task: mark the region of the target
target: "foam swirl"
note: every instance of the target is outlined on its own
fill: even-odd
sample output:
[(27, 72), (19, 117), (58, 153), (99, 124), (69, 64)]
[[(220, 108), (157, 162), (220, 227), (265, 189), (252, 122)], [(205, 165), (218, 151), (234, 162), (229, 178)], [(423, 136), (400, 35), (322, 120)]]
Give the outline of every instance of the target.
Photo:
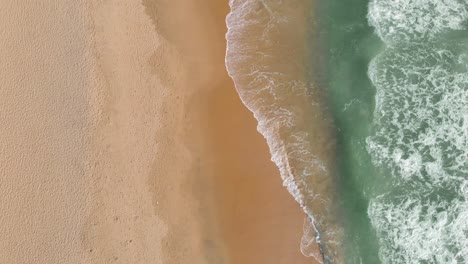
[(377, 177), (382, 177), (391, 183), (381, 188), (380, 195), (371, 200), (368, 211), (371, 221), (377, 232), (380, 243), (379, 257), (383, 263), (468, 263), (468, 257), (468, 59), (468, 54), (460, 37), (457, 41), (447, 41), (441, 35), (460, 30), (466, 30), (465, 24), (468, 17), (468, 3), (464, 1), (373, 0), (369, 6), (369, 20), (388, 47), (371, 62), (369, 75), (377, 91), (374, 118), (375, 132), (367, 141), (367, 147), (376, 165), (382, 169)]

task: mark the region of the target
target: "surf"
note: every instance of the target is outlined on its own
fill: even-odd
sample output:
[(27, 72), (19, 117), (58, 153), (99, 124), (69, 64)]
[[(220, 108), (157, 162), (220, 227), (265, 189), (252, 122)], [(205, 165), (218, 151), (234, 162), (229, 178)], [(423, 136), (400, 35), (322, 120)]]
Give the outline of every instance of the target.
[(258, 121), (258, 130), (265, 138), (269, 146), (272, 159), (279, 169), (285, 186), (306, 213), (305, 232), (301, 244), (301, 249), (304, 255), (313, 257), (321, 263), (342, 263), (342, 228), (337, 216), (336, 183), (333, 176), (334, 140), (331, 120), (324, 109), (323, 100), (323, 92), (310, 73), (311, 66), (307, 38), (310, 34), (311, 2), (302, 0), (274, 1), (230, 0), (231, 11), (226, 19), (228, 31), (226, 35), (227, 42), (226, 63), (227, 70), (234, 82), (241, 99)]
[(369, 204), (368, 213), (379, 240), (379, 256), (382, 263), (468, 263), (468, 82), (468, 55), (466, 35), (467, 31), (468, 3), (454, 0), (443, 1), (375, 0), (370, 2), (368, 18), (376, 33), (386, 44), (386, 49), (371, 61), (369, 68), (369, 77), (376, 89), (374, 120), (374, 132), (367, 140), (367, 148), (375, 165), (382, 170), (376, 176), (390, 182), (385, 188), (381, 188)]

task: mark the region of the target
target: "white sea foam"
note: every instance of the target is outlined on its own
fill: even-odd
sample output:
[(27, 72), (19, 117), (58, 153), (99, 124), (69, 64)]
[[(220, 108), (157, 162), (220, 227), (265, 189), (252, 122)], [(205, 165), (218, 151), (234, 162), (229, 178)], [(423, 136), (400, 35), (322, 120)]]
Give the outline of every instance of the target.
[(377, 34), (385, 41), (389, 44), (400, 41), (413, 41), (423, 38), (432, 38), (439, 33), (449, 30), (459, 30), (463, 28), (468, 19), (468, 9), (466, 0), (372, 0), (369, 5), (369, 11), (368, 15), (370, 24), (375, 27)]
[(468, 54), (463, 53), (463, 44), (455, 42), (441, 44), (444, 39), (438, 39), (439, 33), (465, 29), (468, 15), (468, 2), (463, 0), (373, 0), (369, 6), (369, 21), (376, 29), (376, 33), (390, 46), (373, 60), (369, 68), (369, 76), (376, 88), (375, 134), (366, 141), (375, 164), (388, 170), (394, 186), (371, 201), (368, 212), (372, 223), (376, 230), (380, 244), (379, 256), (383, 263), (399, 264), (416, 263), (468, 263)]
[(418, 178), (423, 181), (430, 181), (432, 185), (442, 184), (456, 180), (463, 180), (468, 172), (468, 125), (467, 121), (468, 111), (468, 64), (464, 61), (460, 62), (459, 58), (464, 55), (457, 55), (447, 47), (434, 47), (422, 45), (411, 45), (405, 47), (389, 48), (375, 59), (371, 64), (369, 72), (370, 78), (377, 89), (376, 100), (375, 122), (378, 128), (376, 134), (368, 140), (368, 146), (376, 161), (381, 165), (386, 164), (390, 166), (393, 171), (393, 175), (408, 181), (414, 181)]
[[(295, 43), (296, 39), (304, 39), (303, 33), (298, 27), (304, 27), (305, 20), (300, 22), (301, 7), (306, 5), (307, 1), (299, 0), (274, 0), (270, 1), (248, 0), (230, 0), (231, 11), (226, 19), (228, 30), (226, 37), (227, 41), (226, 66), (230, 75), (243, 102), (253, 113), (258, 122), (258, 130), (266, 139), (269, 146), (273, 161), (278, 167), (285, 186), (308, 215), (305, 228), (305, 232), (302, 242), (302, 253), (315, 257), (319, 262), (330, 263), (326, 258), (339, 259), (341, 240), (341, 231), (334, 218), (334, 198), (333, 181), (327, 164), (332, 147), (326, 119), (321, 110), (318, 96), (314, 96), (316, 91), (313, 85), (307, 81), (306, 76), (302, 74), (304, 66), (299, 64), (297, 56), (293, 51), (302, 47), (303, 43)], [(322, 250), (321, 255), (309, 248), (318, 243)]]
[(414, 263), (434, 263), (452, 264), (467, 263), (468, 249), (468, 202), (466, 197), (449, 201), (439, 198), (433, 201), (419, 197), (412, 197), (404, 196), (396, 198), (392, 197), (388, 202), (383, 195), (372, 202), (369, 209), (369, 213), (372, 223), (376, 227), (380, 240), (381, 245), (379, 256), (383, 263), (401, 264)]

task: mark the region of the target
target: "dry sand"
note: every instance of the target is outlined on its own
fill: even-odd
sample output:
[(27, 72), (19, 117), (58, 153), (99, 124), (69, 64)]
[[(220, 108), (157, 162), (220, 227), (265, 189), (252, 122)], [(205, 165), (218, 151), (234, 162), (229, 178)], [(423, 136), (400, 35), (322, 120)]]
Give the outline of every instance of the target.
[(224, 67), (225, 39), (225, 16), (228, 11), (227, 1), (213, 0), (147, 0), (142, 3), (136, 0), (39, 2), (29, 1), (5, 1), (0, 4), (2, 41), (1, 47), (0, 117), (3, 128), (0, 135), (2, 183), (0, 187), (1, 223), (0, 263), (284, 263), (312, 263), (300, 254), (299, 245), (304, 215), (281, 184), (279, 173), (272, 163), (264, 140), (255, 130), (256, 122), (240, 101)]
[(74, 0), (47, 2), (31, 0), (18, 1), (6, 0), (0, 2), (0, 176), (0, 263), (16, 264), (43, 263), (82, 263), (85, 256), (81, 248), (81, 234), (88, 211), (87, 194), (86, 164), (89, 152), (89, 137), (91, 124), (88, 91), (90, 86), (88, 75), (91, 69), (86, 38), (85, 18), (83, 4)]

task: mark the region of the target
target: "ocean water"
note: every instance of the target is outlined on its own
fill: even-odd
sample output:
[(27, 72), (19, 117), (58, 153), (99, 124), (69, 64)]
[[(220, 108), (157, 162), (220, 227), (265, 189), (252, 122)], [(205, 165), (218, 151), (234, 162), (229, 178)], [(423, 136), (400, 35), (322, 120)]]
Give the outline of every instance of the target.
[(404, 1), (374, 0), (369, 3), (369, 22), (386, 46), (370, 63), (368, 73), (376, 91), (372, 135), (367, 138), (367, 148), (375, 165), (382, 170), (376, 176), (389, 182), (385, 188), (381, 188), (370, 201), (368, 213), (379, 240), (379, 256), (382, 263), (468, 263), (468, 34), (468, 2), (455, 0), (438, 1), (434, 0), (416, 1)]
[(227, 67), (242, 100), (259, 121), (259, 130), (268, 141), (273, 160), (278, 166), (287, 188), (308, 215), (302, 246), (303, 253), (324, 263), (391, 264), (468, 263), (468, 0), (349, 0), (345, 3), (341, 0), (230, 0), (232, 13), (227, 17), (228, 35)]
[(343, 213), (345, 231), (343, 252), (346, 260), (342, 263), (380, 263), (378, 255), (379, 250), (377, 236), (367, 213), (370, 199), (375, 196), (377, 186), (385, 185), (385, 181), (376, 177), (377, 172), (368, 153), (366, 139), (371, 135), (373, 127), (373, 112), (375, 105), (375, 88), (368, 76), (368, 66), (373, 57), (383, 49), (383, 44), (374, 33), (374, 29), (369, 25), (367, 17), (368, 0), (349, 0), (346, 6), (340, 0), (326, 0), (317, 2), (315, 19), (318, 26), (318, 38), (314, 40), (321, 43), (319, 52), (324, 54), (325, 58), (318, 72), (325, 72), (321, 86), (327, 93), (327, 99), (328, 111), (333, 115), (336, 134), (337, 145), (335, 161), (337, 169), (339, 201)]

